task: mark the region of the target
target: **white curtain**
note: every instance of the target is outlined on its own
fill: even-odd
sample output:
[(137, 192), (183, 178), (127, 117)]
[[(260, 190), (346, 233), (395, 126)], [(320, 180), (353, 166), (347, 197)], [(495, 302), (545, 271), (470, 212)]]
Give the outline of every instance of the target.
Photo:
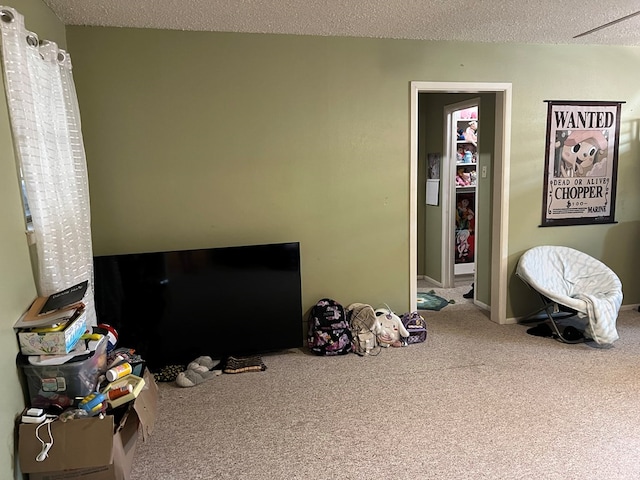
[(96, 319), (93, 298), (93, 259), (91, 237), (89, 195), (86, 162), (81, 129), (79, 111), (69, 54), (52, 42), (40, 41), (35, 34), (26, 30), (23, 16), (13, 8), (0, 6), (0, 21), (5, 87), (16, 156), (22, 173), (35, 236), (37, 257), (39, 294), (46, 296), (88, 279), (90, 287), (84, 301), (87, 307), (88, 324), (95, 325)]

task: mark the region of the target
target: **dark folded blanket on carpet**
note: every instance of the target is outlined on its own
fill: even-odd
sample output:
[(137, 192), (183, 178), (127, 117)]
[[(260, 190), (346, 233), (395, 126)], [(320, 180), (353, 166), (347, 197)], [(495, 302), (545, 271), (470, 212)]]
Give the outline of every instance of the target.
[(257, 356), (243, 357), (237, 357), (229, 356), (226, 361), (222, 372), (230, 374), (256, 371), (264, 371), (267, 367), (262, 361), (261, 357), (256, 355)]

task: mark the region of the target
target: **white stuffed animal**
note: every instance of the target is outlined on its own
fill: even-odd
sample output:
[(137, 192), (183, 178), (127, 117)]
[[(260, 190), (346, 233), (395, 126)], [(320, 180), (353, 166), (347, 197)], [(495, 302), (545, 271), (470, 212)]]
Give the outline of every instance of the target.
[(378, 340), (380, 345), (384, 347), (393, 346), (402, 346), (403, 344), (400, 339), (409, 337), (409, 333), (402, 323), (401, 319), (388, 308), (380, 308), (375, 310), (376, 317), (379, 322), (379, 327)]

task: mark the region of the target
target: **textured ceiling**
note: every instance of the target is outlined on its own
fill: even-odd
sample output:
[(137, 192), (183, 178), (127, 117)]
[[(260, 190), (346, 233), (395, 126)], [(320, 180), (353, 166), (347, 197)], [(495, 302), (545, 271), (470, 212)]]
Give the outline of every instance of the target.
[(59, 0), (43, 0), (66, 25), (112, 26), (185, 30), (363, 37), (484, 42), (507, 42), (545, 44), (591, 44), (640, 46), (640, 14), (577, 40), (574, 36), (640, 11), (639, 0), (485, 0), (363, 0)]

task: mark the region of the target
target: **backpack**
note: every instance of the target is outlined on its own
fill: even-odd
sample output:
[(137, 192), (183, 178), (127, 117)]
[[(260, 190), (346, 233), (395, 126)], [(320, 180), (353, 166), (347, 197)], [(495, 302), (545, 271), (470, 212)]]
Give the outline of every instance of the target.
[(359, 355), (374, 355), (379, 353), (377, 334), (379, 330), (378, 324), (374, 310), (370, 305), (359, 303), (353, 303), (346, 308), (347, 316), (353, 339), (353, 352)]
[(424, 342), (427, 337), (427, 329), (426, 322), (422, 316), (416, 311), (410, 313), (406, 313), (400, 318), (403, 324), (409, 333), (408, 344), (419, 343)]
[(344, 307), (336, 301), (327, 297), (318, 301), (312, 308), (309, 314), (308, 346), (312, 353), (319, 355), (325, 355), (329, 356), (346, 354), (352, 351), (352, 336), (346, 316)]

